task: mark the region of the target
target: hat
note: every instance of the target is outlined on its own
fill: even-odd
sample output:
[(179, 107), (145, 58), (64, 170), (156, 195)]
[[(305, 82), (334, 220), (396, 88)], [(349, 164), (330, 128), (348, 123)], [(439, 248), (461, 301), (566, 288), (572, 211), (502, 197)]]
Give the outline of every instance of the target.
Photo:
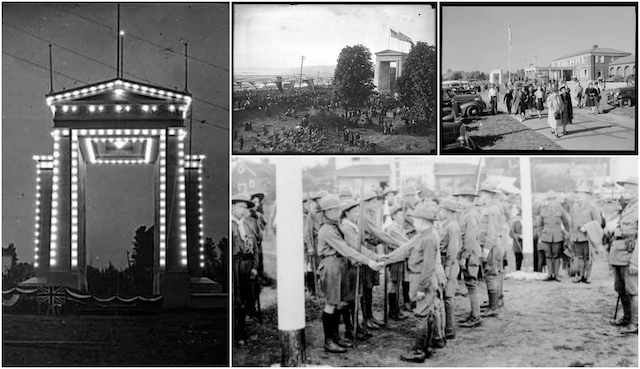
[(359, 203), (353, 200), (349, 199), (342, 203), (341, 210), (343, 212), (345, 212), (357, 206), (359, 206)]
[(345, 187), (340, 190), (339, 196), (353, 196), (352, 192), (351, 192), (350, 188), (346, 187)]
[(388, 194), (393, 193), (394, 195), (399, 193), (397, 192), (399, 191), (392, 189), (388, 189), (384, 191), (381, 196), (384, 197)]
[(259, 193), (253, 193), (250, 198), (252, 201), (254, 198), (258, 198), (261, 203), (265, 196), (265, 194), (263, 193), (257, 192)]
[(463, 187), (454, 192), (453, 196), (469, 196), (478, 197), (473, 187), (469, 186), (463, 186)]
[(437, 220), (439, 211), (438, 207), (434, 204), (426, 204), (426, 205), (418, 207), (409, 213), (408, 215), (412, 217), (420, 218), (433, 221)]
[(234, 204), (239, 202), (243, 202), (248, 206), (246, 207), (251, 208), (255, 206), (255, 205), (251, 200), (248, 194), (244, 193), (240, 193), (233, 196), (231, 200), (233, 205)]
[(549, 190), (546, 195), (546, 198), (549, 199), (555, 199), (557, 198), (557, 194), (552, 190)]
[(327, 194), (319, 200), (320, 210), (320, 211), (324, 211), (332, 209), (339, 207), (341, 207), (344, 205), (336, 195)]
[(439, 206), (441, 208), (442, 208), (446, 209), (450, 211), (455, 212), (459, 210), (459, 207), (457, 202), (452, 199), (447, 198), (442, 200)]
[(589, 188), (586, 184), (579, 185), (575, 192), (579, 192), (591, 194), (591, 190)]
[(391, 217), (396, 213), (400, 211), (403, 211), (403, 206), (399, 204), (395, 204), (397, 205), (392, 206), (389, 211), (389, 214)]
[(480, 187), (480, 188), (479, 192), (483, 191), (491, 193), (497, 194), (501, 192), (499, 188), (497, 183), (488, 181), (485, 181)]
[(379, 198), (380, 197), (375, 191), (371, 190), (366, 190), (364, 193), (363, 197), (363, 201), (368, 201), (375, 198)]
[(326, 190), (321, 190), (310, 194), (309, 199), (313, 200), (317, 200), (329, 194), (328, 193)]
[(624, 184), (632, 184), (638, 186), (638, 179), (635, 177), (629, 177), (624, 180), (620, 181), (617, 181), (616, 183), (622, 186), (624, 186)]
[(402, 193), (403, 196), (413, 195), (417, 195), (421, 193), (422, 192), (421, 190), (417, 190), (413, 185), (410, 185), (403, 188)]

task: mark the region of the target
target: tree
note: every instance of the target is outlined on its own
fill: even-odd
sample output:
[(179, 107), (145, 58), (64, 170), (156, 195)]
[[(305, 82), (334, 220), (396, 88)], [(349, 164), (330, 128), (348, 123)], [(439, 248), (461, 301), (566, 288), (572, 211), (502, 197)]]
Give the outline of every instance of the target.
[(340, 100), (345, 109), (345, 115), (347, 115), (350, 108), (364, 106), (373, 92), (374, 88), (373, 80), (374, 74), (373, 64), (371, 60), (371, 53), (368, 48), (360, 44), (353, 46), (347, 46), (343, 48), (339, 55), (336, 68), (334, 74), (334, 85), (336, 97)]
[(205, 263), (204, 276), (209, 278), (221, 284), (224, 293), (228, 291), (228, 263), (229, 245), (227, 237), (221, 237), (216, 245), (211, 237), (207, 237), (205, 241), (204, 250)]
[(16, 286), (18, 283), (23, 282), (35, 275), (34, 266), (30, 263), (23, 262), (19, 264), (15, 244), (11, 243), (7, 247), (2, 249), (2, 256), (11, 256), (11, 263), (7, 266), (3, 265), (3, 273), (2, 286), (3, 290), (9, 289)]
[(437, 114), (437, 85), (436, 48), (424, 42), (416, 42), (411, 48), (403, 69), (402, 75), (398, 80), (398, 91), (400, 103), (409, 108), (407, 113), (407, 117), (414, 119), (426, 126), (432, 125), (435, 126)]
[(133, 251), (132, 255), (133, 263), (131, 267), (131, 272), (138, 294), (143, 295), (151, 295), (153, 286), (154, 254), (154, 227), (140, 226), (135, 232), (133, 244)]

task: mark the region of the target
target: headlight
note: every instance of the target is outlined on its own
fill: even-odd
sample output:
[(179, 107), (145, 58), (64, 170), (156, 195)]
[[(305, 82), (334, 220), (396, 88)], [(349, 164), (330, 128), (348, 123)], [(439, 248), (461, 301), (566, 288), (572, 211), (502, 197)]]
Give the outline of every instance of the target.
[(459, 136), (458, 137), (456, 141), (462, 146), (464, 146), (466, 143), (465, 137), (461, 135)]
[(614, 96), (616, 96), (616, 97), (620, 94), (620, 90), (618, 89), (617, 88), (614, 92)]

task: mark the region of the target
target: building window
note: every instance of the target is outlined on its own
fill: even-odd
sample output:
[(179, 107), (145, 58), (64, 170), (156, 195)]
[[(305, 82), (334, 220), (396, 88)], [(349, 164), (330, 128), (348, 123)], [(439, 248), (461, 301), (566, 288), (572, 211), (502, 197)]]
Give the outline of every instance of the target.
[(582, 58), (582, 63), (585, 64), (586, 64), (586, 58), (584, 55)]

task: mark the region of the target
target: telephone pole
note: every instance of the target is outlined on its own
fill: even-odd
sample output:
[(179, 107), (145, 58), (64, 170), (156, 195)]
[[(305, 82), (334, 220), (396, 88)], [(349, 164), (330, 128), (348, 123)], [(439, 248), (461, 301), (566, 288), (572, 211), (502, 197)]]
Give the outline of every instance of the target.
[(302, 86), (302, 76), (303, 64), (305, 57), (306, 56), (301, 56), (301, 67), (300, 80), (300, 84), (299, 85), (301, 89)]

